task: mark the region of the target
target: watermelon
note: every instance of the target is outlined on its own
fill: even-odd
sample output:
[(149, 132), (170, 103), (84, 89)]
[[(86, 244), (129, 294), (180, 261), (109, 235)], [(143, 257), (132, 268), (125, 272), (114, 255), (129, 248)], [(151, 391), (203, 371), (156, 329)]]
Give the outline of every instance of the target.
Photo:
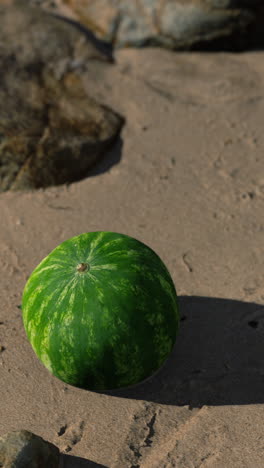
[(22, 297), (23, 322), (28, 340), (39, 359), (52, 374), (64, 382), (77, 387), (97, 391), (111, 390), (132, 386), (155, 374), (171, 353), (178, 332), (179, 320), (178, 301), (174, 284), (167, 268), (158, 255), (148, 246), (136, 239), (124, 234), (105, 231), (82, 233), (65, 241), (59, 245), (46, 256), (33, 271), (26, 283)]

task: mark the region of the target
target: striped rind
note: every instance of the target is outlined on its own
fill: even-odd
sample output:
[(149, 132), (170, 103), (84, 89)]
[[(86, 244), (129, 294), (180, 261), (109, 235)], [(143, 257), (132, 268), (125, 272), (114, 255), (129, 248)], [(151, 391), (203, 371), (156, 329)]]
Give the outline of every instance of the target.
[[(148, 246), (138, 240), (126, 235), (107, 231), (98, 231), (81, 234), (65, 241), (44, 258), (31, 274), (24, 288), (22, 300), (23, 322), (29, 340), (37, 356), (52, 374), (65, 382), (78, 387), (100, 391), (130, 386), (142, 381), (154, 373), (168, 357), (174, 345), (179, 325), (179, 314), (176, 290), (169, 272), (159, 256)], [(90, 268), (83, 272), (76, 271), (79, 263), (88, 263)]]

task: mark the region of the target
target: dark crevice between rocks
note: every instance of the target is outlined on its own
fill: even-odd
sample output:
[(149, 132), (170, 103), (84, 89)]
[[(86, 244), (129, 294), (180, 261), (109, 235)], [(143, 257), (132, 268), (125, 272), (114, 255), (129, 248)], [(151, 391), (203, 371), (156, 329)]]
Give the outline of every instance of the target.
[[(232, 52), (236, 53), (264, 48), (264, 7), (261, 7), (256, 14), (250, 9), (238, 11), (236, 16), (235, 12), (232, 21), (229, 17), (226, 26), (221, 27), (219, 31), (217, 27), (208, 29), (208, 32), (203, 31), (195, 37), (190, 38), (189, 45), (187, 40), (174, 46), (172, 44), (169, 48), (174, 51), (185, 52), (191, 51), (194, 52)], [(172, 43), (174, 38), (167, 35), (168, 40)]]
[(262, 50), (264, 47), (264, 18), (263, 16), (262, 31), (256, 32), (257, 28), (257, 24), (252, 25), (248, 25), (244, 33), (239, 36), (235, 31), (230, 35), (215, 38), (215, 39), (196, 41), (198, 42), (190, 46), (189, 51), (198, 52), (214, 52), (218, 53), (225, 52), (242, 53), (247, 51), (251, 51)]
[[(105, 60), (109, 61), (111, 63), (115, 63), (115, 60), (113, 54), (113, 46), (111, 42), (107, 41), (105, 41), (99, 38), (88, 28), (79, 22), (75, 21), (70, 18), (60, 15), (56, 13), (47, 13), (54, 17), (71, 25), (77, 29), (79, 31), (86, 36), (87, 40), (91, 42), (101, 53), (105, 55)], [(97, 56), (96, 59), (98, 59)]]

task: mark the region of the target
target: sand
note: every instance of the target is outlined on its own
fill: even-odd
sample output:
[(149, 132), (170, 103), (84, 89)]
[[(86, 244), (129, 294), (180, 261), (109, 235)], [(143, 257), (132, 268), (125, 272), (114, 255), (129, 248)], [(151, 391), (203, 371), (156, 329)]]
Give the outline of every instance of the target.
[[(92, 69), (87, 70), (87, 90), (127, 118), (121, 139), (101, 163), (92, 171), (91, 176), (76, 183), (34, 191), (2, 193), (0, 199), (0, 344), (2, 348), (0, 355), (0, 434), (24, 428), (57, 445), (62, 452), (61, 465), (65, 467), (150, 468), (263, 468), (264, 446), (264, 271), (263, 267), (264, 233), (264, 132), (264, 52), (204, 54), (192, 53), (181, 54), (153, 48), (140, 50), (126, 49), (115, 52), (116, 64), (109, 66), (91, 90)], [(137, 387), (107, 394), (86, 391), (65, 384), (50, 374), (36, 357), (26, 337), (19, 308), (23, 287), (32, 270), (50, 251), (63, 241), (81, 232), (108, 230), (128, 234), (146, 243), (158, 253), (170, 270), (179, 296), (181, 323), (179, 335), (173, 352), (158, 374)]]

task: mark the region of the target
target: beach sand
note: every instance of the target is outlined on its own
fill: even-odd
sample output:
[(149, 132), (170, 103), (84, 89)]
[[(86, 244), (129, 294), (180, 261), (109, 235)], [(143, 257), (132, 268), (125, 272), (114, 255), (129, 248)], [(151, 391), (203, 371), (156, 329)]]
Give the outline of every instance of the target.
[[(157, 48), (139, 50), (125, 49), (115, 52), (116, 63), (105, 69), (96, 84), (90, 65), (84, 78), (87, 89), (98, 101), (110, 106), (126, 118), (121, 138), (88, 178), (75, 183), (35, 191), (2, 193), (0, 199), (0, 350), (0, 421), (1, 435), (12, 430), (27, 429), (58, 446), (62, 453), (61, 465), (65, 467), (150, 468), (262, 468), (264, 464), (264, 215), (264, 52), (230, 53), (176, 53)], [(22, 292), (27, 278), (40, 261), (61, 242), (80, 233), (100, 230), (115, 231), (135, 237), (153, 248), (166, 264), (173, 278), (179, 298), (181, 319), (179, 335), (172, 353), (160, 371), (152, 378), (134, 388), (105, 393), (90, 392), (67, 385), (50, 374), (36, 357), (26, 337), (19, 308)]]

